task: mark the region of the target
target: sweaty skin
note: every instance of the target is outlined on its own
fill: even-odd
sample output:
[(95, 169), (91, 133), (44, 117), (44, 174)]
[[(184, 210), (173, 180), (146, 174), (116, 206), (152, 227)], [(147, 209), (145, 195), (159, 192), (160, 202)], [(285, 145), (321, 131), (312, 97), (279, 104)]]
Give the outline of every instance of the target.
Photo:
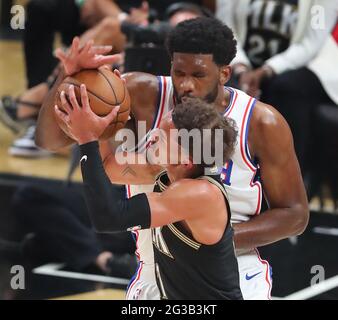
[[(269, 209), (246, 222), (234, 224), (236, 249), (251, 249), (269, 244), (288, 237), (301, 234), (306, 228), (309, 217), (308, 203), (298, 162), (295, 154), (291, 132), (285, 120), (273, 107), (257, 101), (250, 122), (248, 140), (250, 154), (259, 160), (262, 181), (265, 197), (269, 205)], [(229, 102), (229, 98), (224, 91), (223, 87), (231, 76), (231, 68), (227, 66), (217, 66), (214, 62), (211, 54), (196, 54), (174, 53), (173, 57), (171, 75), (175, 90), (175, 96), (179, 99), (185, 96), (193, 96), (203, 98), (215, 96), (214, 102), (220, 112), (224, 111)], [(128, 124), (130, 128), (135, 128), (135, 122), (139, 120), (146, 120), (148, 130), (154, 118), (158, 91), (157, 77), (148, 74), (140, 73), (132, 73), (124, 76), (131, 98), (132, 118)], [(62, 81), (65, 74), (61, 74), (58, 81), (45, 101), (39, 116), (36, 141), (39, 146), (53, 151), (74, 142), (60, 130), (54, 119), (54, 97), (58, 83)], [(108, 147), (106, 146), (102, 155), (105, 160), (105, 168), (107, 172), (115, 172), (120, 169), (114, 161), (108, 161), (107, 157)], [(133, 178), (137, 184), (137, 176), (127, 177), (125, 183), (130, 183)], [(140, 183), (144, 183), (147, 175), (143, 171)], [(153, 172), (149, 170), (149, 178), (151, 182)], [(110, 179), (114, 179), (114, 175), (110, 175)]]

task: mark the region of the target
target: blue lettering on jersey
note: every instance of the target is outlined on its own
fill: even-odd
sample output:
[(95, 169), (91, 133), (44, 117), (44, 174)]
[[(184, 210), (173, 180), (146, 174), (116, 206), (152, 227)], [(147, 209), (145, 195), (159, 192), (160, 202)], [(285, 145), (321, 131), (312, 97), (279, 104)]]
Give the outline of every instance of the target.
[(222, 183), (226, 185), (231, 186), (231, 176), (233, 165), (233, 161), (231, 160), (229, 160), (224, 166), (222, 169), (220, 176)]

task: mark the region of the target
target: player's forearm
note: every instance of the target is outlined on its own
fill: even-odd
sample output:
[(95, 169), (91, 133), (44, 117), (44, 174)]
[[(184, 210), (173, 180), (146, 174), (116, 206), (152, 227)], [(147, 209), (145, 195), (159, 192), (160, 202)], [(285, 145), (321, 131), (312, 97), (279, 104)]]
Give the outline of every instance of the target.
[(235, 247), (240, 250), (246, 250), (270, 244), (289, 237), (301, 234), (305, 229), (308, 223), (308, 218), (309, 216), (308, 209), (300, 205), (293, 208), (281, 209), (274, 209), (268, 210), (260, 215), (251, 219), (247, 222), (233, 224)]
[(37, 125), (35, 139), (36, 144), (40, 147), (51, 151), (55, 151), (68, 145), (75, 142), (67, 136), (60, 128), (55, 119), (55, 113), (54, 109), (55, 101), (55, 97), (57, 89), (65, 77), (64, 71), (62, 67), (61, 70), (55, 83), (53, 87), (51, 88), (43, 102), (43, 104), (40, 110)]

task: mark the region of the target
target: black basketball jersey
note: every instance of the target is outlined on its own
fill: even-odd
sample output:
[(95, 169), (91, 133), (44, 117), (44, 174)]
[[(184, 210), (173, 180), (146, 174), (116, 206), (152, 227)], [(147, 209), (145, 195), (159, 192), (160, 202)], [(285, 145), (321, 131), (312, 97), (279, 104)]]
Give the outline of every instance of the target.
[[(152, 229), (152, 233), (155, 262), (155, 268), (157, 284), (160, 290), (162, 299), (177, 299), (181, 300), (196, 299), (241, 300), (242, 296), (239, 284), (239, 279), (238, 266), (233, 244), (233, 231), (230, 222), (230, 211), (224, 187), (217, 176), (203, 176), (197, 179), (205, 179), (217, 186), (223, 192), (228, 211), (228, 222), (223, 235), (220, 241), (213, 245), (206, 245), (197, 242), (179, 222)], [(155, 192), (162, 192), (168, 184), (169, 179), (166, 173), (162, 173), (157, 180), (154, 189)]]
[(247, 27), (247, 33), (244, 48), (247, 55), (254, 68), (259, 67), (263, 65), (266, 60), (286, 50), (290, 45), (291, 39), (295, 31), (298, 20), (298, 0), (251, 0), (248, 8)]

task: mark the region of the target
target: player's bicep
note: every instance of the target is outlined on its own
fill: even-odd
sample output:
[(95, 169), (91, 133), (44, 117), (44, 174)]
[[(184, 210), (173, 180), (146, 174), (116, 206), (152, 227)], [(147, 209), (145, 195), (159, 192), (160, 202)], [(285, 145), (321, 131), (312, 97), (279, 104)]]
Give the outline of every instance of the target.
[(278, 112), (273, 112), (266, 120), (261, 123), (259, 133), (260, 141), (257, 154), (260, 165), (262, 181), (266, 198), (271, 208), (280, 207), (291, 207), (304, 200), (304, 187), (298, 161), (295, 153), (292, 134), (290, 129), (284, 118)]
[(176, 199), (172, 199), (172, 201), (160, 193), (148, 193), (147, 196), (151, 213), (151, 228), (159, 227), (182, 220), (178, 216), (178, 210), (175, 210), (175, 206), (173, 204)]
[[(214, 203), (215, 195), (214, 191), (208, 182), (195, 180), (188, 182), (183, 180), (175, 183), (162, 193), (151, 193), (147, 194), (149, 205), (151, 212), (151, 227), (157, 227), (180, 221), (190, 221), (199, 219), (206, 215), (212, 208)], [(207, 204), (208, 210), (205, 209)]]

